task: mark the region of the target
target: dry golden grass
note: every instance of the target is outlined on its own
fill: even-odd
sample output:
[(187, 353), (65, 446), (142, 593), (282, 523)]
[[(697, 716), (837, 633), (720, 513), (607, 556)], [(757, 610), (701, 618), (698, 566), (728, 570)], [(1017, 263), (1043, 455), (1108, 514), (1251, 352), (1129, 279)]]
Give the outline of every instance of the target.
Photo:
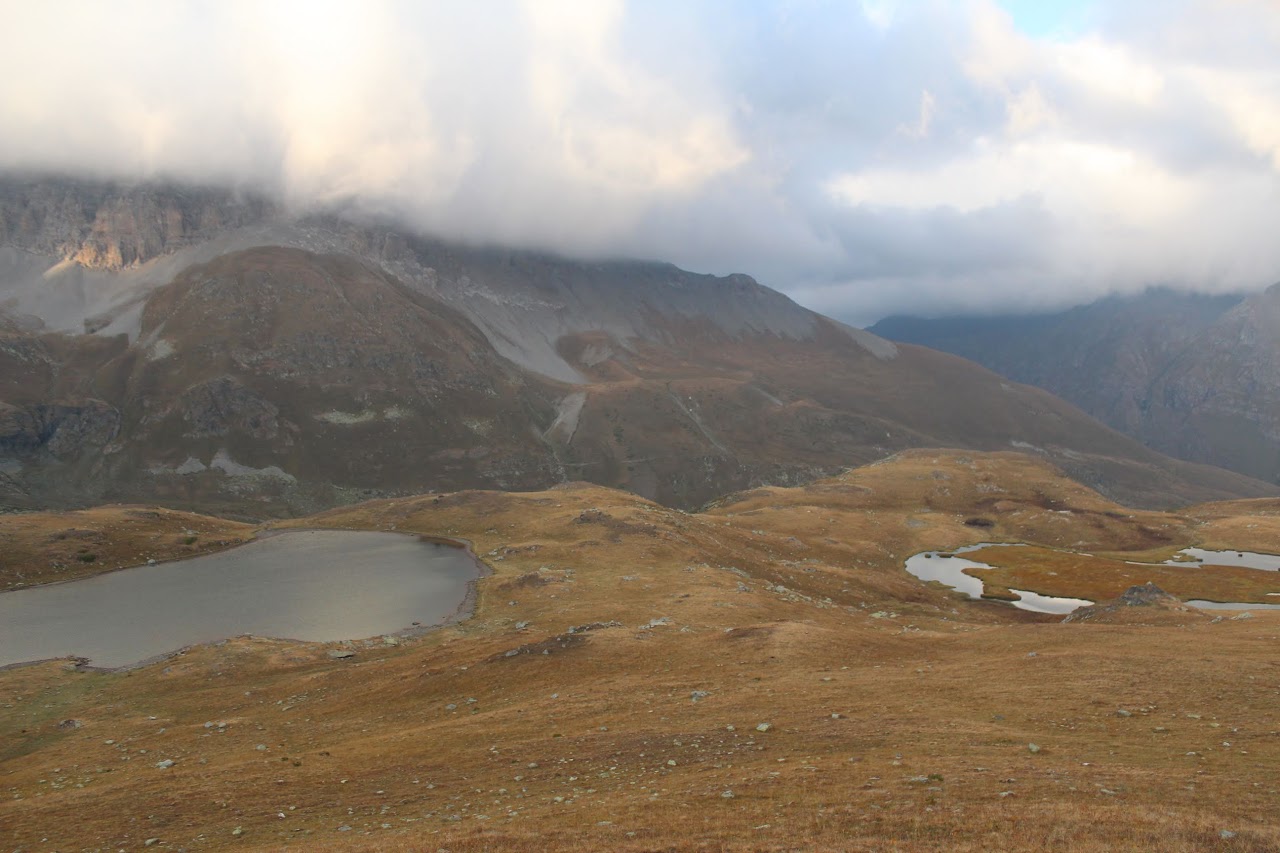
[[(394, 648), (364, 647), (352, 660), (331, 661), (322, 645), (239, 639), (127, 673), (78, 673), (53, 662), (0, 673), (0, 843), (23, 849), (141, 849), (148, 838), (163, 848), (389, 851), (662, 850), (1273, 850), (1280, 847), (1274, 816), (1280, 765), (1275, 707), (1280, 677), (1274, 654), (1280, 614), (1168, 627), (1068, 624), (923, 586), (904, 572), (901, 558), (915, 550), (1024, 535), (1047, 546), (1063, 539), (1120, 547), (1191, 534), (1187, 521), (1121, 510), (1014, 456), (937, 454), (904, 458), (803, 489), (763, 489), (700, 515), (682, 514), (616, 491), (578, 485), (532, 494), (466, 493), (374, 502), (294, 522), (299, 525), (408, 530), (466, 538), (494, 571), (481, 584), (474, 618)], [(1071, 505), (1064, 522), (1044, 502)], [(971, 516), (989, 518), (990, 529), (964, 525)], [(1003, 507), (972, 503), (994, 495)]]
[(0, 589), (75, 579), (147, 562), (185, 558), (242, 543), (252, 537), (256, 527), (224, 519), (154, 507), (111, 505), (81, 511), (41, 512), (0, 515)]

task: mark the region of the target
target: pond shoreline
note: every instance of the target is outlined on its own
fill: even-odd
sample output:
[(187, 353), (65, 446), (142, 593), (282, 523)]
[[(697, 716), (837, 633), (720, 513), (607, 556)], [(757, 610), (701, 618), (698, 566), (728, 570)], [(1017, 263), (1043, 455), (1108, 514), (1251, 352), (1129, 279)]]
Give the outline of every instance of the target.
[[(242, 616), (255, 626), (213, 639), (202, 639), (122, 664), (99, 664), (103, 651), (89, 658), (79, 653), (9, 661), (0, 665), (0, 670), (60, 661), (81, 672), (116, 672), (140, 668), (184, 654), (193, 648), (243, 637), (318, 645), (359, 643), (381, 635), (410, 640), (471, 618), (478, 603), (478, 581), (493, 574), (491, 568), (476, 554), (470, 541), (411, 531), (331, 527), (302, 527), (260, 530), (251, 541), (179, 560), (165, 560), (114, 569), (85, 578), (52, 582), (0, 593), (0, 603), (13, 603), (13, 597), (45, 593), (76, 583), (98, 583), (118, 587), (105, 593), (118, 595), (121, 588), (138, 588), (136, 584), (150, 584), (145, 591), (171, 597), (158, 632), (178, 630), (171, 624), (197, 601), (193, 617), (215, 627), (221, 617), (233, 623)], [(418, 558), (402, 546), (386, 547), (386, 539), (367, 547), (358, 540), (337, 540), (341, 547), (321, 541), (296, 540), (297, 556), (284, 546), (246, 556), (244, 561), (227, 560), (237, 551), (274, 540), (286, 534), (300, 537), (315, 533), (376, 537), (398, 533), (398, 538), (411, 537), (418, 544), (456, 551), (463, 562), (439, 556), (441, 552), (424, 552), (426, 558)], [(135, 602), (115, 603), (122, 612), (92, 613), (96, 621), (83, 630), (122, 631), (124, 636), (114, 646), (142, 643), (133, 636), (142, 629), (118, 627), (130, 621), (128, 608), (156, 607), (140, 594)], [(211, 596), (206, 608), (199, 607), (204, 598), (183, 599), (185, 580), (157, 574), (156, 569), (170, 570), (179, 562), (198, 562), (206, 572), (190, 576), (190, 594)], [(327, 618), (317, 614), (340, 611), (333, 630), (340, 633), (344, 624), (365, 626), (349, 636), (321, 639), (292, 635), (325, 630), (316, 626)], [(415, 618), (394, 628), (369, 630), (370, 621), (377, 622), (379, 612), (405, 612), (408, 607)], [(372, 573), (382, 572), (384, 579), (348, 568), (353, 561), (358, 563), (367, 549), (385, 563), (366, 568)], [(147, 572), (148, 576), (112, 584), (110, 579), (124, 571)], [(460, 584), (461, 593), (455, 604), (449, 607), (447, 590), (451, 584)], [(277, 618), (295, 626), (283, 625), (276, 631), (258, 626)], [(260, 595), (288, 596), (276, 605), (272, 600), (260, 600)], [(242, 578), (232, 587), (217, 586), (224, 579)], [(45, 638), (26, 636), (34, 650)], [(104, 643), (113, 648), (111, 641), (86, 639), (85, 646)], [(246, 587), (256, 582), (266, 585), (260, 593)], [(431, 613), (432, 601), (449, 610)], [(234, 605), (235, 596), (247, 597), (248, 604)], [(308, 580), (320, 585), (320, 589), (306, 589)], [(82, 600), (71, 613), (86, 609)], [(83, 594), (104, 593), (104, 589), (88, 590)], [(403, 600), (405, 595), (418, 596), (410, 603)], [(74, 596), (63, 594), (60, 600), (74, 600)], [(393, 588), (383, 589), (378, 585), (390, 582)], [(338, 591), (350, 587), (350, 595)], [(400, 584), (409, 589), (402, 595)], [(133, 622), (147, 617), (133, 616)], [(197, 624), (189, 630), (200, 632)]]

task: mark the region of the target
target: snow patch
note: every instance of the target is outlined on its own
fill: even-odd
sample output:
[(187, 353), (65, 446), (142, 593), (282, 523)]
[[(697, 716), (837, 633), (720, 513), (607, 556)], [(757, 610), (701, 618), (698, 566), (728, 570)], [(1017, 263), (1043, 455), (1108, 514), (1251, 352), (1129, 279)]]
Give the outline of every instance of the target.
[(210, 470), (219, 470), (228, 476), (237, 477), (278, 479), (290, 483), (296, 483), (296, 478), (276, 466), (269, 466), (262, 468), (255, 468), (235, 462), (225, 450), (219, 450), (207, 466), (195, 457), (189, 457), (180, 465), (176, 467), (157, 465), (148, 468), (149, 472), (154, 475), (191, 475)]
[(376, 419), (380, 416), (373, 410), (367, 409), (357, 413), (349, 413), (335, 410), (316, 415), (316, 419), (335, 425), (351, 425), (365, 423)]
[(176, 351), (173, 345), (165, 339), (161, 338), (156, 340), (150, 347), (147, 352), (147, 361), (156, 361), (161, 360), (170, 356)]
[(231, 476), (280, 479), (290, 483), (296, 483), (296, 478), (274, 465), (261, 468), (255, 468), (243, 465), (234, 461), (225, 450), (219, 450), (215, 455), (209, 466), (212, 469), (220, 470)]

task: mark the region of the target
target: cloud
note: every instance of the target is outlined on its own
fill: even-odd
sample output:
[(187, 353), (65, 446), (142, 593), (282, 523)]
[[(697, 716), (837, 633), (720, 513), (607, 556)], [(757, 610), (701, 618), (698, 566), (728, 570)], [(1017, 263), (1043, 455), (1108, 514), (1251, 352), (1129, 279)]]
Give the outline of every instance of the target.
[(452, 237), (542, 247), (573, 254), (657, 257), (709, 272), (746, 271), (818, 308), (859, 323), (893, 311), (978, 311), (1064, 306), (1110, 292), (1163, 284), (1209, 291), (1262, 288), (1280, 276), (1280, 245), (1268, 231), (1280, 216), (1280, 12), (1271, 0), (1151, 0), (1095, 5), (1063, 29), (1021, 19), (992, 0), (707, 2), (663, 0), (479, 0), (469, 4), (334, 0), (271, 0), (181, 4), (6, 1), (0, 50), (0, 167), (61, 169), (131, 177), (166, 175), (263, 187), (298, 204), (344, 201), (403, 216), (418, 228)]

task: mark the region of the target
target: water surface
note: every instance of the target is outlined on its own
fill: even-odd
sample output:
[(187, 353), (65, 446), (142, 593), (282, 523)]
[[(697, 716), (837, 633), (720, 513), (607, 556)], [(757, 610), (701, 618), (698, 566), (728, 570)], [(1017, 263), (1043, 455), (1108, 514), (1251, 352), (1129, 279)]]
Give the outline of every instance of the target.
[(1234, 566), (1267, 571), (1280, 571), (1280, 556), (1243, 551), (1213, 551), (1197, 548), (1185, 548), (1178, 553), (1194, 558), (1190, 560), (1171, 559), (1164, 562), (1169, 565), (1182, 566), (1192, 565), (1197, 562), (1206, 565)]
[(184, 560), (111, 572), (86, 579), (0, 593), (0, 665), (74, 655), (88, 658), (95, 667), (127, 666), (192, 645), (247, 634), (312, 641), (358, 639), (445, 621), (467, 601), (468, 584), (479, 576), (479, 565), (465, 550), (424, 542), (413, 536), (380, 532), (316, 530), (276, 534), (229, 550)]
[[(940, 582), (975, 599), (982, 599), (984, 584), (980, 578), (964, 573), (964, 569), (992, 569), (991, 565), (957, 556), (989, 547), (1018, 547), (1007, 543), (984, 543), (963, 547), (947, 553), (955, 556), (941, 556), (936, 550), (911, 556), (906, 563), (907, 571), (922, 580)], [(1196, 548), (1187, 548), (1180, 552), (1189, 555), (1206, 567), (1215, 566), (1235, 566), (1280, 572), (1280, 556), (1234, 551), (1208, 551)], [(1066, 614), (1095, 602), (1084, 599), (1050, 596), (1011, 588), (1011, 592), (1021, 597), (1016, 601), (1008, 602), (1021, 609), (1045, 613)], [(1280, 610), (1280, 603), (1264, 604), (1241, 602), (1217, 602), (1195, 599), (1183, 602), (1196, 608), (1216, 610)], [(1167, 560), (1164, 564), (1184, 567), (1195, 566), (1195, 562), (1184, 560)], [(1152, 565), (1131, 561), (1127, 561), (1132, 565)]]
[[(979, 550), (988, 547), (1019, 547), (1011, 544), (982, 543), (977, 545), (963, 547), (947, 553), (955, 556), (943, 556), (937, 551), (926, 552), (910, 557), (906, 563), (907, 571), (922, 580), (940, 582), (975, 599), (982, 599), (984, 586), (982, 579), (965, 573), (963, 569), (992, 569), (991, 565), (963, 558), (958, 555)], [(1093, 604), (1091, 600), (1048, 596), (1028, 591), (1011, 589), (1010, 591), (1019, 596), (1019, 600), (1007, 602), (1020, 609), (1036, 612), (1060, 614), (1069, 613), (1080, 607)]]

